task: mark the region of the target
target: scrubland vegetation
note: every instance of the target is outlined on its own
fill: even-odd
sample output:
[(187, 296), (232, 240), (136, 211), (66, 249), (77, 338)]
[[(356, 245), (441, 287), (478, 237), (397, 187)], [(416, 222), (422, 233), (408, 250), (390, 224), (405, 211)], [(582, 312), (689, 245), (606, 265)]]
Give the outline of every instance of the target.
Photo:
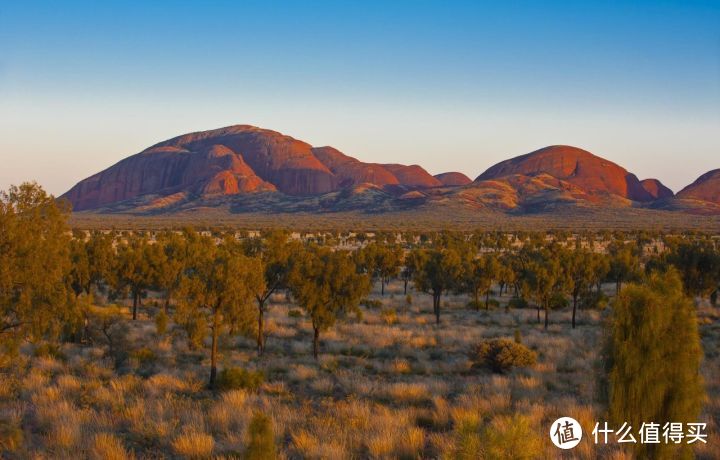
[[(720, 282), (720, 244), (713, 235), (693, 233), (607, 232), (332, 232), (297, 234), (276, 230), (256, 233), (167, 229), (153, 232), (69, 231), (67, 210), (35, 185), (26, 184), (5, 193), (0, 201), (0, 455), (4, 458), (486, 458), (718, 458), (720, 454), (720, 310), (715, 306)], [(596, 421), (640, 423), (644, 421), (707, 422), (708, 443), (689, 446), (593, 445), (591, 432)], [(569, 415), (583, 424), (584, 439), (573, 451), (560, 452), (546, 435), (552, 420)]]

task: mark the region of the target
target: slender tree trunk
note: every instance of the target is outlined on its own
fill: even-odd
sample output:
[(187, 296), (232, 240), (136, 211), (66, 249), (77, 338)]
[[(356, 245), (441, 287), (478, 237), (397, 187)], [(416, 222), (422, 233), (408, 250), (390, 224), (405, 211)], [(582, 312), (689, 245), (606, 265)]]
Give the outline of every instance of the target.
[(541, 322), (540, 313), (540, 305), (538, 304), (536, 305), (537, 315), (537, 323), (539, 324)]
[(576, 326), (576, 316), (577, 302), (577, 298), (578, 296), (575, 292), (573, 295), (573, 302), (572, 321), (572, 328), (574, 329)]
[(264, 351), (264, 300), (258, 300), (258, 320), (257, 343), (257, 350), (258, 356), (262, 355)]
[(407, 295), (407, 289), (408, 283), (408, 279), (405, 279), (404, 282), (404, 295)]
[(318, 327), (313, 326), (314, 330), (313, 343), (313, 357), (317, 360), (319, 356), (319, 343), (320, 331)]
[(544, 319), (544, 329), (547, 330), (549, 322), (549, 305), (546, 304), (545, 306)]
[(486, 311), (489, 310), (489, 304), (490, 290), (489, 288), (486, 292), (485, 307)]
[(217, 359), (218, 337), (218, 321), (217, 314), (215, 314), (213, 319), (212, 334), (211, 357), (211, 365), (209, 385), (210, 389), (215, 389), (216, 382), (217, 368)]
[(433, 295), (434, 312), (436, 317), (436, 324), (440, 324), (440, 300), (441, 294), (439, 293)]
[(476, 311), (480, 311), (479, 297), (479, 293), (476, 289), (476, 291), (474, 291), (474, 298)]
[(135, 320), (137, 319), (137, 314), (138, 300), (139, 296), (137, 292), (133, 290), (133, 302), (132, 319)]
[(381, 296), (384, 296), (384, 293), (385, 281), (383, 277), (381, 277)]

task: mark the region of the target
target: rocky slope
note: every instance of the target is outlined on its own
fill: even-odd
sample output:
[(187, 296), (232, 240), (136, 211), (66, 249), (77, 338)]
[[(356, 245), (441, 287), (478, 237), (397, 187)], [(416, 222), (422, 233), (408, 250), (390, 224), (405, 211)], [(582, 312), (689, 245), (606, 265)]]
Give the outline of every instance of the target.
[(709, 202), (720, 205), (720, 169), (716, 169), (706, 173), (701, 176), (694, 182), (686, 187), (677, 194), (677, 197), (683, 199), (690, 199)]
[(609, 195), (613, 195), (640, 202), (648, 202), (654, 199), (650, 193), (644, 189), (637, 177), (618, 165), (579, 148), (569, 146), (557, 145), (543, 148), (527, 154), (501, 162), (491, 167), (477, 178), (476, 182), (492, 179), (496, 179), (515, 174), (530, 176), (545, 174), (564, 181), (576, 186), (587, 193), (590, 200), (598, 200)]

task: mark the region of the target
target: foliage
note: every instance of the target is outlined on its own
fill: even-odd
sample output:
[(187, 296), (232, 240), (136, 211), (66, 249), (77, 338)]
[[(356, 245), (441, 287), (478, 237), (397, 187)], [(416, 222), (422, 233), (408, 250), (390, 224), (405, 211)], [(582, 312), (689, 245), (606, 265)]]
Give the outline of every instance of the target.
[(220, 371), (217, 378), (216, 389), (223, 391), (227, 391), (239, 389), (243, 389), (253, 391), (257, 391), (264, 381), (264, 374), (260, 371), (253, 371), (242, 368), (232, 367), (226, 367)]
[(536, 353), (521, 343), (512, 340), (500, 338), (483, 341), (473, 349), (470, 356), (474, 366), (488, 368), (494, 372), (499, 373), (507, 372), (515, 367), (525, 367), (534, 365), (537, 359)]
[(0, 353), (12, 351), (22, 340), (56, 336), (66, 321), (78, 314), (68, 295), (67, 280), (71, 265), (69, 244), (70, 240), (66, 223), (69, 210), (63, 203), (59, 203), (35, 183), (26, 183), (17, 187), (13, 186), (6, 192), (0, 192)]
[(273, 460), (277, 458), (277, 452), (271, 419), (263, 413), (257, 412), (252, 417), (248, 430), (248, 445), (244, 456), (245, 460)]
[(362, 298), (369, 293), (370, 285), (367, 275), (358, 273), (356, 266), (348, 253), (341, 251), (332, 251), (326, 248), (310, 246), (298, 259), (290, 278), (290, 290), (300, 306), (306, 310), (311, 318), (313, 329), (313, 355), (318, 358), (320, 332), (332, 327), (339, 315), (360, 311), (358, 307)]
[[(653, 422), (663, 424), (667, 422), (697, 422), (704, 394), (702, 381), (699, 372), (702, 353), (695, 310), (690, 300), (684, 296), (679, 274), (674, 269), (663, 274), (653, 273), (646, 282), (628, 285), (621, 293), (614, 304), (612, 319), (609, 323), (606, 370), (607, 374), (606, 388), (611, 421), (618, 424), (626, 422), (634, 426), (639, 426), (644, 422)], [(689, 451), (681, 451), (669, 444), (639, 444), (635, 444), (635, 455), (639, 457), (660, 458), (676, 458), (690, 455)]]

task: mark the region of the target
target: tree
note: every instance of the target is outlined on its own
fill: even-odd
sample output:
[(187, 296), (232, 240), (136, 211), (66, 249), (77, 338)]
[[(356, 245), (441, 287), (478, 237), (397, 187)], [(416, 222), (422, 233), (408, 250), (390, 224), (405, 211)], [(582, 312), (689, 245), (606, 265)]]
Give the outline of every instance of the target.
[(554, 305), (555, 300), (562, 296), (564, 289), (568, 286), (559, 255), (557, 245), (549, 248), (544, 248), (533, 247), (523, 248), (521, 258), (523, 267), (521, 277), (524, 291), (528, 293), (535, 302), (538, 308), (538, 322), (540, 322), (540, 309), (544, 309), (544, 328), (547, 329), (549, 324), (549, 311)]
[(414, 276), (418, 269), (420, 261), (418, 257), (419, 252), (415, 251), (410, 251), (405, 254), (401, 274), (404, 284), (404, 295), (407, 295), (407, 289), (409, 281), (413, 279)]
[(609, 245), (608, 250), (610, 257), (610, 264), (608, 276), (616, 283), (616, 292), (618, 295), (622, 287), (623, 282), (636, 279), (639, 273), (639, 257), (636, 252), (637, 246), (617, 240)]
[[(704, 394), (702, 381), (699, 371), (703, 352), (700, 341), (694, 306), (690, 300), (684, 296), (680, 277), (675, 269), (663, 274), (653, 273), (646, 282), (628, 285), (621, 292), (614, 305), (612, 318), (608, 325), (608, 333), (605, 387), (610, 420), (618, 426), (626, 422), (635, 427), (640, 427), (642, 423), (659, 423), (661, 427), (667, 422), (696, 422), (699, 415)], [(691, 458), (692, 454), (686, 445), (682, 447), (671, 444), (639, 444), (634, 444), (636, 458)]]
[(244, 246), (246, 254), (259, 257), (262, 261), (264, 282), (261, 290), (254, 294), (257, 305), (258, 312), (257, 342), (257, 351), (260, 356), (265, 349), (264, 316), (266, 309), (266, 302), (272, 294), (280, 289), (286, 289), (291, 268), (291, 259), (298, 250), (298, 243), (288, 242), (288, 233), (284, 231), (272, 231), (264, 238), (260, 238), (247, 240)]
[(574, 251), (564, 251), (562, 264), (567, 275), (567, 288), (571, 295), (573, 303), (572, 318), (572, 328), (576, 328), (576, 313), (579, 298), (583, 295), (590, 291), (595, 281), (597, 258), (594, 253), (577, 247)]
[(160, 275), (167, 260), (161, 246), (157, 244), (151, 244), (146, 236), (130, 235), (125, 243), (119, 246), (115, 270), (115, 276), (114, 283), (117, 290), (129, 289), (132, 300), (132, 319), (136, 321), (138, 309), (147, 290), (160, 284)]
[(470, 252), (470, 257), (464, 258), (462, 272), (462, 290), (473, 295), (475, 308), (480, 309), (479, 295), (485, 294), (485, 310), (489, 309), (489, 298), (492, 285), (499, 273), (499, 264), (496, 255), (491, 253), (477, 256)]
[(417, 289), (431, 295), (433, 300), (433, 311), (436, 317), (436, 324), (440, 324), (440, 301), (442, 294), (458, 286), (462, 268), (461, 259), (457, 251), (450, 249), (431, 249), (429, 250), (417, 250), (416, 256), (418, 260), (418, 268), (414, 278), (414, 283)]
[(162, 255), (159, 255), (163, 263), (157, 267), (156, 280), (157, 287), (165, 292), (164, 310), (167, 315), (167, 313), (174, 295), (179, 288), (188, 263), (191, 259), (189, 252), (189, 248), (193, 239), (197, 239), (198, 236), (193, 229), (187, 228), (180, 234), (173, 232), (166, 232), (159, 235), (157, 239), (157, 243), (162, 249)]
[(73, 313), (67, 287), (70, 269), (70, 254), (67, 221), (70, 207), (49, 195), (36, 183), (25, 183), (19, 186), (11, 186), (7, 192), (0, 192), (0, 346), (10, 351), (22, 340), (29, 338), (39, 338), (47, 334), (57, 333), (62, 326), (64, 318)]
[(219, 337), (224, 328), (230, 328), (234, 331), (252, 331), (253, 317), (251, 303), (255, 292), (260, 291), (264, 283), (262, 267), (259, 259), (237, 254), (225, 242), (217, 246), (212, 238), (203, 236), (194, 241), (193, 258), (189, 261), (187, 272), (180, 285), (178, 306), (176, 312), (179, 322), (186, 321), (187, 317), (200, 317), (209, 330), (211, 338), (209, 387), (215, 388), (217, 372), (218, 342)]
[(333, 326), (339, 315), (359, 311), (359, 301), (370, 292), (370, 281), (367, 275), (359, 273), (355, 264), (348, 253), (344, 251), (332, 251), (326, 248), (311, 246), (299, 255), (290, 276), (290, 290), (295, 300), (310, 316), (313, 328), (313, 355), (317, 360), (319, 353), (319, 340), (321, 332)]
[(720, 279), (720, 254), (710, 240), (695, 240), (691, 241), (683, 240), (672, 247), (667, 256), (667, 262), (675, 266), (681, 275), (686, 295), (708, 297), (717, 290)]

